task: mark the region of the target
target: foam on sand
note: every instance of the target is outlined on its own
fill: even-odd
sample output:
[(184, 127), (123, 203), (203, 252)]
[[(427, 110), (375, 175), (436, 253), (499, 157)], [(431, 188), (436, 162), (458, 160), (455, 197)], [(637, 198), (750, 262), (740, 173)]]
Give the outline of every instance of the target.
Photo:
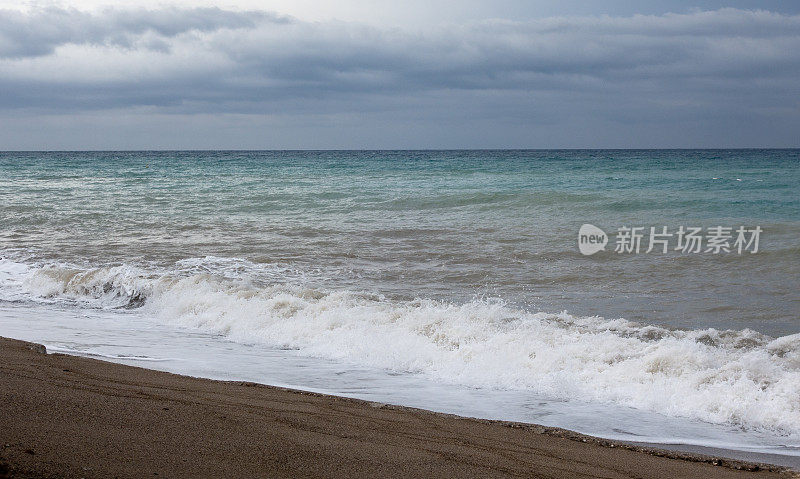
[(0, 266), (0, 293), (5, 299), (79, 303), (103, 308), (135, 307), (163, 322), (219, 334), (233, 341), (296, 349), (303, 355), (346, 361), (366, 366), (423, 374), (438, 381), (477, 387), (529, 390), (552, 397), (618, 404), (660, 413), (788, 436), (787, 443), (798, 441), (800, 435), (800, 334), (774, 338), (749, 330), (672, 330), (616, 319), (525, 311), (498, 300), (476, 300), (459, 304), (423, 299), (407, 301), (390, 300), (380, 295), (351, 291), (324, 291), (295, 284), (260, 285), (224, 274), (145, 270), (127, 265), (86, 269), (58, 265), (31, 266), (2, 259)]

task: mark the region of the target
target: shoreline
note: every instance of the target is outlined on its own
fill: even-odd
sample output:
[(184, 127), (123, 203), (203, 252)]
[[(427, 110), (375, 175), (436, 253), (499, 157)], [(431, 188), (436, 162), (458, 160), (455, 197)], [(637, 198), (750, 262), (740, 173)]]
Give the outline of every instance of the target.
[(275, 477), (422, 477), (442, 475), (466, 477), (507, 476), (565, 477), (800, 477), (787, 467), (676, 451), (597, 438), (559, 428), (506, 421), (480, 419), (254, 383), (189, 377), (78, 356), (47, 353), (43, 345), (0, 337), (0, 424), (0, 477), (164, 477), (210, 477), (264, 475)]

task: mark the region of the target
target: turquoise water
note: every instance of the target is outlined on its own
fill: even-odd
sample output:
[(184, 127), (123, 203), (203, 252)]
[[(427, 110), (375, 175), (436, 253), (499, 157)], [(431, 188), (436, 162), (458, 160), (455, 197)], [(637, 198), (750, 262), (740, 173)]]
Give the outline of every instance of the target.
[[(800, 457), (800, 150), (594, 151), (148, 152), (0, 152), (0, 335), (43, 342), (52, 350), (86, 355), (184, 374), (289, 385), (476, 416), (544, 423), (608, 437), (673, 444), (695, 444)], [(680, 227), (761, 229), (758, 246), (734, 251), (716, 254), (703, 248), (699, 253), (681, 252), (674, 237), (667, 252), (647, 252), (648, 236), (639, 254), (614, 252), (622, 226), (677, 232)], [(588, 257), (579, 251), (578, 230), (588, 223), (609, 234), (606, 249)]]
[[(251, 271), (255, 283), (297, 281), (323, 288), (367, 291), (402, 299), (430, 298), (461, 302), (474, 297), (496, 297), (531, 310), (617, 317), (680, 328), (750, 328), (775, 336), (800, 332), (800, 150), (591, 150), (583, 151), (508, 151), (210, 152), (0, 153), (0, 246), (4, 254), (38, 263), (65, 263), (84, 267), (130, 264), (156, 270), (173, 267), (178, 260), (196, 257), (239, 258), (269, 268)], [(681, 226), (762, 226), (758, 254), (616, 254), (613, 249), (584, 258), (576, 248), (577, 231), (582, 223), (593, 223), (612, 235), (620, 226), (668, 227), (671, 232)]]

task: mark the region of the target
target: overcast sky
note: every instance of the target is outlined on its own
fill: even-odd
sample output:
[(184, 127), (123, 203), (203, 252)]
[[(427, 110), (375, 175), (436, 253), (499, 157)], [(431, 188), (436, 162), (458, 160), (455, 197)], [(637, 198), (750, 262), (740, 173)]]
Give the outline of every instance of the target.
[(111, 8), (103, 1), (18, 3), (0, 0), (0, 149), (136, 149), (431, 148), (686, 147), (800, 147), (800, 2), (792, 1), (518, 1), (509, 0), (423, 1), (173, 1), (115, 2)]

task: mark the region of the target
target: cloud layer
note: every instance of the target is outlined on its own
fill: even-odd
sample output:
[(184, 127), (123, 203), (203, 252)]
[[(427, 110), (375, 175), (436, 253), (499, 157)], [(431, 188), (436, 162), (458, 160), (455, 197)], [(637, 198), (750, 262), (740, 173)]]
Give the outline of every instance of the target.
[[(109, 9), (94, 13), (47, 7), (26, 12), (0, 11), (0, 116), (26, 117), (29, 126), (54, 115), (172, 115), (204, 117), (222, 126), (222, 115), (251, 115), (283, 126), (294, 125), (307, 134), (315, 123), (336, 121), (351, 128), (362, 127), (405, 147), (438, 145), (413, 145), (407, 123), (436, 125), (449, 143), (437, 146), (455, 146), (464, 127), (481, 127), (488, 146), (534, 146), (525, 141), (552, 136), (553, 130), (570, 132), (582, 144), (567, 144), (567, 132), (557, 146), (605, 146), (645, 146), (608, 144), (624, 125), (660, 129), (661, 146), (709, 146), (678, 144), (687, 124), (705, 126), (709, 143), (729, 143), (743, 129), (755, 134), (753, 123), (763, 130), (747, 141), (793, 147), (790, 132), (800, 126), (800, 17), (767, 12), (726, 9), (685, 14), (551, 18), (526, 22), (494, 21), (448, 26), (417, 32), (340, 22), (311, 23), (266, 12), (241, 12), (216, 9)], [(409, 132), (398, 137), (376, 130), (377, 126)]]

